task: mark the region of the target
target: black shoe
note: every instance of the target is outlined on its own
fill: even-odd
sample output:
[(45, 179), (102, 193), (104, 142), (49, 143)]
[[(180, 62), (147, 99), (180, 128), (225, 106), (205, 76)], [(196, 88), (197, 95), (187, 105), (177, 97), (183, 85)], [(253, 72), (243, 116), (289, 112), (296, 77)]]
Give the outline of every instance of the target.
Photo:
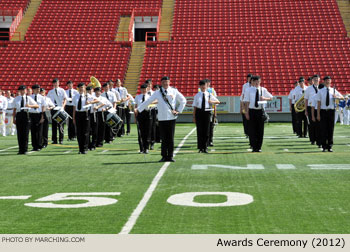
[(212, 147), (214, 146), (212, 141), (211, 143), (210, 141), (209, 146)]
[(164, 157), (160, 160), (158, 161), (160, 162), (166, 162), (167, 161)]
[(199, 150), (198, 153), (201, 153), (202, 151), (203, 150)]
[(201, 152), (205, 153), (209, 153), (207, 149), (205, 149)]
[(59, 141), (59, 144), (62, 145), (64, 143), (61, 141)]
[(104, 146), (102, 145), (96, 145), (97, 148), (102, 147)]
[(57, 144), (57, 141), (53, 141), (52, 144)]
[(42, 149), (47, 147), (47, 145), (43, 145), (42, 148)]
[(82, 152), (80, 153), (82, 154), (86, 154), (86, 152), (84, 151)]
[(146, 154), (150, 153), (149, 152), (147, 148), (143, 153)]
[(88, 148), (90, 149), (88, 150), (92, 151), (96, 149), (95, 147)]
[(312, 140), (311, 145), (315, 145), (315, 141), (313, 141)]
[(332, 148), (331, 148), (327, 150), (329, 151), (327, 152), (333, 152)]
[(326, 149), (324, 147), (322, 152), (326, 152)]
[(25, 155), (27, 153), (25, 152), (18, 152), (17, 155)]
[(165, 161), (172, 162), (176, 162), (173, 158), (169, 158)]
[(154, 145), (153, 143), (150, 147), (150, 150), (154, 150)]
[(126, 135), (129, 135), (130, 133), (131, 132), (127, 132)]

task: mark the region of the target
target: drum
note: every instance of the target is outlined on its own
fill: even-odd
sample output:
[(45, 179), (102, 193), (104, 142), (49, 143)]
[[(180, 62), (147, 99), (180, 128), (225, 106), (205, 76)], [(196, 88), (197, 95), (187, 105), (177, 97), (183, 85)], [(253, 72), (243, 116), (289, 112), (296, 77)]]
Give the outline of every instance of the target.
[(58, 124), (62, 124), (66, 122), (64, 121), (67, 121), (69, 117), (69, 115), (66, 111), (62, 110), (57, 111), (53, 116), (52, 119), (56, 121)]
[(119, 130), (119, 129), (121, 126), (123, 121), (121, 119), (117, 114), (113, 113), (108, 113), (105, 121), (106, 123), (110, 128)]

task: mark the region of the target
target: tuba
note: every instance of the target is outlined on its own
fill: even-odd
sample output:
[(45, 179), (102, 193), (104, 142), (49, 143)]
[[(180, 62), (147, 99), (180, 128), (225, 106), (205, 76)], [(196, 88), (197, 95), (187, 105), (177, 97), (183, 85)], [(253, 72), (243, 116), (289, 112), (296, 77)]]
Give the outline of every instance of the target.
[(90, 78), (90, 83), (87, 85), (90, 86), (94, 89), (98, 87), (101, 88), (101, 85), (99, 81), (96, 77), (92, 76)]
[(296, 112), (303, 112), (305, 109), (305, 104), (304, 93), (301, 98), (297, 101), (296, 102), (294, 105), (294, 107)]

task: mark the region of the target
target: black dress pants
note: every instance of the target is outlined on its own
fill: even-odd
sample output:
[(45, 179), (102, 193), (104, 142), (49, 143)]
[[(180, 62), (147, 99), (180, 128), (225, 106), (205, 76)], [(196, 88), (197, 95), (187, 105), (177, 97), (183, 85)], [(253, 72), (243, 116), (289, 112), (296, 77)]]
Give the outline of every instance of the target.
[(17, 137), (19, 148), (19, 153), (24, 153), (28, 151), (28, 141), (30, 124), (30, 120), (29, 113), (25, 112), (20, 112), (16, 113), (16, 123), (17, 133)]
[(80, 112), (76, 111), (76, 115), (75, 120), (76, 118), (77, 137), (79, 148), (79, 152), (85, 152), (88, 148), (88, 143), (90, 124), (90, 119), (89, 112)]
[(253, 151), (257, 151), (261, 150), (262, 145), (263, 141), (264, 131), (264, 126), (263, 113), (262, 109), (256, 109), (258, 110), (253, 109), (249, 109), (249, 119), (248, 123), (249, 131), (249, 137), (251, 145)]
[(197, 140), (197, 148), (200, 150), (206, 150), (208, 146), (209, 142), (210, 124), (211, 119), (211, 115), (210, 111), (204, 111), (200, 109), (197, 108), (196, 111), (195, 116), (196, 120)]
[(161, 154), (163, 158), (168, 159), (173, 157), (174, 147), (174, 140), (175, 128), (176, 120), (168, 120), (164, 121), (159, 121), (160, 134), (161, 138)]
[(32, 146), (34, 150), (38, 150), (42, 148), (42, 139), (43, 129), (43, 125), (44, 124), (40, 123), (42, 113), (30, 113), (31, 127), (31, 136)]
[(321, 114), (320, 112), (321, 119), (320, 123), (321, 131), (321, 138), (322, 148), (325, 149), (331, 149), (333, 145), (334, 125), (335, 114), (335, 110), (322, 110), (321, 108)]

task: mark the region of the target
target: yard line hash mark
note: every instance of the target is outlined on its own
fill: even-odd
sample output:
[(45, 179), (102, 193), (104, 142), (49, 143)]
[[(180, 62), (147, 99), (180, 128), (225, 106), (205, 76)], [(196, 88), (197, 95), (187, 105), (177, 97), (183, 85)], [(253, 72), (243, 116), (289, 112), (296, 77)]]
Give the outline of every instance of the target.
[[(137, 220), (150, 199), (152, 195), (160, 180), (164, 174), (170, 164), (170, 162), (166, 162), (161, 168), (157, 174), (154, 178), (151, 184), (145, 193), (143, 197), (137, 206), (132, 213), (127, 222), (123, 227), (120, 233), (118, 234), (129, 234), (130, 232), (133, 228), (136, 223)], [(197, 128), (193, 128), (182, 140), (174, 152), (174, 156), (178, 153), (186, 141), (190, 136), (196, 129)]]

